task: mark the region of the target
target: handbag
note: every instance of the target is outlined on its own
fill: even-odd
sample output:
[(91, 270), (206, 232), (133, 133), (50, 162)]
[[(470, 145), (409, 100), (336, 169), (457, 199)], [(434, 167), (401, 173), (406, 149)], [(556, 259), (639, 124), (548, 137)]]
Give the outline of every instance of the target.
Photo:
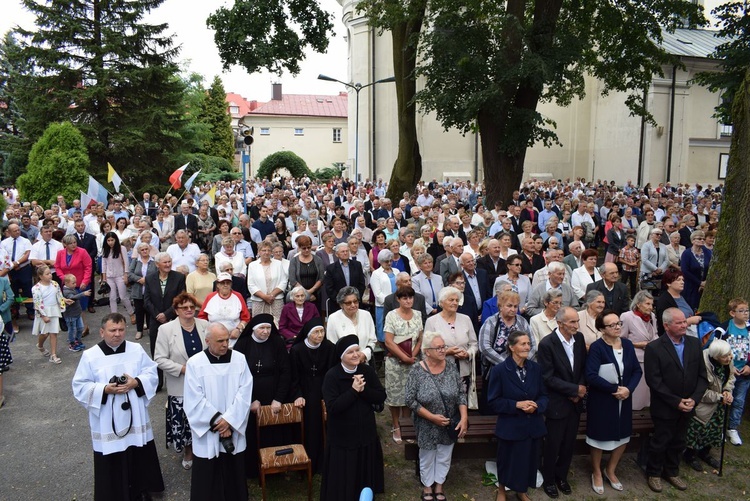
[(467, 399), (468, 409), (473, 410), (478, 410), (479, 408), (476, 380), (476, 370), (475, 355), (472, 353), (470, 357), (471, 371), (471, 377), (468, 391), (467, 395)]
[(431, 377), (430, 378), (437, 389), (441, 399), (446, 416), (449, 416), (449, 424), (445, 426), (445, 430), (451, 441), (455, 443), (459, 437), (459, 433), (456, 429), (460, 421), (460, 415), (455, 408), (454, 412), (449, 415), (449, 411), (441, 392), (439, 386), (435, 380), (435, 376), (425, 367), (425, 369)]
[(412, 344), (412, 340), (413, 339), (409, 338), (397, 344), (397, 345), (407, 357), (411, 358), (413, 356), (412, 353), (413, 349)]

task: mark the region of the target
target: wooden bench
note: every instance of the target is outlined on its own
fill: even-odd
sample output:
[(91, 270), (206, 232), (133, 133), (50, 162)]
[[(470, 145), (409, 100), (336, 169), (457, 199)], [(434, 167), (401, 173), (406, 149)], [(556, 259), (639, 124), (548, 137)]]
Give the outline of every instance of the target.
[[(470, 411), (469, 416), (469, 427), (466, 437), (458, 441), (454, 447), (453, 454), (453, 459), (478, 458), (494, 458), (497, 453), (497, 441), (494, 433), (497, 417), (493, 415), (486, 416)], [(643, 444), (646, 437), (653, 432), (653, 423), (648, 410), (633, 411), (631, 440), (626, 448), (627, 452), (637, 452)], [(416, 460), (418, 469), (418, 447), (416, 443), (416, 431), (411, 417), (401, 417), (398, 422), (401, 429), (401, 437), (404, 441), (404, 457), (408, 460)], [(575, 453), (584, 455), (589, 453), (589, 446), (585, 443), (586, 423), (586, 413), (581, 415), (575, 449)], [(407, 444), (407, 439), (414, 442)]]

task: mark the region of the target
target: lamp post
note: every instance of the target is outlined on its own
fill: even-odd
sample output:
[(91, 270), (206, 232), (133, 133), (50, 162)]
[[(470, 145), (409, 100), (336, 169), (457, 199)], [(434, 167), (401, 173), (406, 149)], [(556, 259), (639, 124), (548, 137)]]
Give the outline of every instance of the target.
[(318, 79), (326, 81), (336, 82), (354, 90), (356, 94), (355, 131), (355, 151), (354, 174), (356, 186), (358, 184), (358, 168), (359, 146), (359, 103), (360, 91), (365, 88), (381, 83), (388, 83), (396, 81), (395, 77), (390, 77), (374, 81), (363, 85), (360, 83), (349, 83), (321, 74), (318, 77)]

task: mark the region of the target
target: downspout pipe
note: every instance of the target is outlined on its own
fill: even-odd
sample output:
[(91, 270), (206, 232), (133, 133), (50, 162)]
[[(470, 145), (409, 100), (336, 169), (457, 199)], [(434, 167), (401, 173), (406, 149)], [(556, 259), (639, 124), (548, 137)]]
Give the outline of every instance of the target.
[[(645, 141), (646, 127), (647, 123), (645, 115), (641, 117), (641, 125), (639, 147), (639, 155), (637, 177), (637, 186), (642, 186), (643, 182), (644, 153), (645, 145)], [(648, 89), (646, 89), (643, 94), (644, 112), (647, 112), (647, 107)]]
[(669, 126), (669, 137), (668, 144), (666, 177), (665, 182), (671, 182), (672, 161), (673, 151), (672, 153), (674, 138), (674, 126), (676, 91), (676, 83), (677, 65), (673, 65), (671, 87), (670, 111)]
[[(368, 176), (373, 183), (375, 181), (376, 163), (376, 109), (376, 91), (374, 85), (370, 90), (372, 97), (371, 114), (372, 118), (371, 131), (371, 163), (368, 168)], [(370, 81), (375, 81), (376, 53), (376, 30), (371, 27), (371, 77)]]

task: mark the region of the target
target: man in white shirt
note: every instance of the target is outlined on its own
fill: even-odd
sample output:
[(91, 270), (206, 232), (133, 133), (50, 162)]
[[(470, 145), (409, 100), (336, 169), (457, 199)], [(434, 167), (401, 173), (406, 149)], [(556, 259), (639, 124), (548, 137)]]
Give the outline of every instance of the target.
[(169, 246), (166, 252), (172, 257), (172, 270), (176, 270), (180, 265), (184, 265), (188, 267), (189, 272), (195, 271), (196, 267), (196, 262), (201, 253), (197, 244), (189, 243), (189, 239), (186, 230), (178, 230), (175, 234), (176, 243)]
[(32, 245), (29, 258), (31, 261), (31, 265), (35, 268), (45, 265), (49, 267), (56, 281), (61, 285), (62, 277), (57, 277), (54, 266), (56, 257), (58, 251), (63, 249), (63, 245), (52, 237), (53, 231), (51, 225), (44, 225), (40, 231), (40, 238), (36, 243)]
[[(12, 223), (7, 228), (8, 237), (1, 241), (0, 245), (9, 256), (11, 269), (8, 275), (11, 283), (11, 287), (16, 298), (23, 297), (31, 298), (31, 294), (33, 269), (30, 260), (30, 254), (32, 245), (29, 240), (21, 236), (20, 224)], [(34, 320), (34, 313), (33, 304), (26, 303), (27, 318)]]

